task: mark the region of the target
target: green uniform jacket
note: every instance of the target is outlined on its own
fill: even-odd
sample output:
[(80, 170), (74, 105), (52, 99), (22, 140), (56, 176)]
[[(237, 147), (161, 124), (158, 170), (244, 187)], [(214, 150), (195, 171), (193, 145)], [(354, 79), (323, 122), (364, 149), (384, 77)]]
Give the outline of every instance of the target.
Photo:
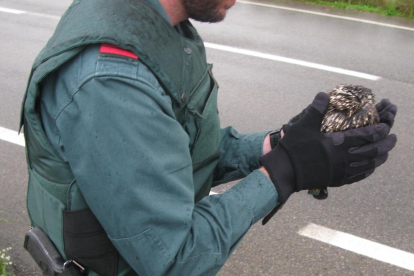
[[(276, 206), (277, 193), (269, 179), (257, 170), (265, 133), (242, 135), (230, 127), (220, 130), (217, 108), (217, 85), (212, 75), (211, 65), (206, 64), (203, 43), (189, 22), (184, 22), (173, 28), (160, 4), (153, 1), (107, 1), (107, 10), (95, 16), (86, 16), (106, 1), (75, 1), (63, 18), (54, 36), (39, 56), (34, 66), (25, 99), (23, 116), (27, 146), (29, 175), (28, 208), (32, 224), (45, 230), (64, 256), (62, 212), (90, 208), (121, 255), (116, 275), (215, 275), (220, 269), (251, 226)], [(128, 24), (132, 30), (142, 27), (153, 28), (131, 37), (131, 29), (120, 35), (111, 32), (118, 19), (130, 15), (144, 18), (135, 25)], [(138, 58), (102, 53), (99, 48), (103, 42), (112, 43), (137, 54)], [(64, 35), (74, 29), (73, 22), (84, 25), (87, 18), (102, 25), (105, 31), (97, 29), (99, 25), (90, 27), (88, 35)], [(246, 177), (222, 195), (208, 196), (211, 186)], [(117, 18), (108, 20), (108, 10)], [(165, 37), (170, 37), (163, 45), (158, 46)], [(150, 27), (141, 22), (154, 22)], [(97, 275), (92, 270), (88, 275)]]

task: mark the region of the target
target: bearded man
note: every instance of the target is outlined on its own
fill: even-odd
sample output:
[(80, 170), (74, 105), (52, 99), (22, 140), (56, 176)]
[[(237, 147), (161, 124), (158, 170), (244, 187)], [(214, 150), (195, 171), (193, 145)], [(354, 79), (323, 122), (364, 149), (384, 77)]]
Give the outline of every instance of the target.
[[(325, 94), (318, 94), (312, 104), (283, 128), (285, 135), (282, 139), (279, 131), (241, 135), (231, 127), (221, 129), (217, 109), (217, 83), (212, 74), (212, 65), (207, 63), (202, 40), (188, 18), (211, 23), (221, 21), (236, 0), (75, 0), (62, 18), (54, 34), (34, 63), (23, 105), (22, 120), (27, 148), (29, 183), (27, 204), (32, 225), (43, 230), (66, 260), (73, 260), (85, 268), (84, 274), (105, 276), (128, 275), (216, 275), (252, 225), (268, 214), (269, 219), (287, 200), (292, 193), (302, 190), (349, 184), (365, 178), (384, 162), (396, 141), (395, 135), (389, 135), (397, 108), (386, 100), (377, 106), (381, 119), (380, 124), (329, 136), (320, 132), (320, 125), (330, 98)], [(240, 182), (221, 195), (208, 195), (213, 186), (242, 178)]]

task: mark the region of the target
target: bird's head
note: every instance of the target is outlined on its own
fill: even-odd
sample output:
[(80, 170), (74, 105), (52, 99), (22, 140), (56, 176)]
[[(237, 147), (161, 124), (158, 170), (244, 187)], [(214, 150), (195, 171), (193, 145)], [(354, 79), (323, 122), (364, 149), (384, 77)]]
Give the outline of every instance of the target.
[(360, 85), (339, 85), (334, 89), (328, 92), (330, 99), (330, 109), (336, 110), (347, 111), (351, 114), (360, 109), (367, 104), (374, 104), (374, 96), (371, 89), (365, 87)]

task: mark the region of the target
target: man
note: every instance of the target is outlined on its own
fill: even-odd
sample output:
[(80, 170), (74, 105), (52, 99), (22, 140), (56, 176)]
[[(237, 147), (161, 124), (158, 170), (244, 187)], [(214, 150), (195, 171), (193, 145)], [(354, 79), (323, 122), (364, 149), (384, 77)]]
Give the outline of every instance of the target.
[[(292, 193), (302, 190), (348, 184), (365, 178), (384, 162), (396, 141), (395, 135), (389, 135), (397, 108), (388, 101), (382, 101), (377, 107), (381, 116), (380, 125), (329, 135), (321, 134), (319, 128), (330, 98), (324, 93), (318, 94), (310, 106), (284, 126), (282, 140), (278, 131), (241, 135), (230, 127), (220, 130), (217, 108), (217, 84), (212, 74), (212, 66), (206, 63), (203, 42), (187, 18), (210, 22), (221, 21), (230, 7), (235, 4), (235, 0), (146, 0), (74, 1), (63, 17), (51, 39), (35, 61), (25, 98), (22, 119), (24, 123), (29, 169), (28, 209), (33, 226), (43, 228), (65, 259), (73, 259), (85, 267), (87, 275), (216, 275), (251, 226), (266, 215), (270, 218), (278, 208), (284, 204)], [(209, 196), (210, 187), (241, 178), (245, 178), (222, 195)]]

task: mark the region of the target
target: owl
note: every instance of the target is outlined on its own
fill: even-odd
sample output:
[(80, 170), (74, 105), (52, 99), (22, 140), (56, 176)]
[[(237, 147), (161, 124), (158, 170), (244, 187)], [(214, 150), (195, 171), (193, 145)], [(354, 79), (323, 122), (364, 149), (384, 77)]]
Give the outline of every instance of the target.
[(321, 131), (327, 133), (362, 127), (365, 126), (379, 123), (379, 116), (375, 106), (375, 97), (371, 90), (359, 85), (340, 85), (328, 92), (330, 99), (329, 105), (326, 113), (323, 119), (321, 127)]
[[(371, 90), (360, 85), (340, 85), (328, 92), (330, 99), (328, 108), (321, 125), (321, 131), (327, 133), (357, 128), (369, 125), (378, 124), (380, 120), (379, 115), (375, 107), (375, 97)], [(307, 192), (318, 199), (325, 199), (328, 195), (327, 189), (312, 189)]]

